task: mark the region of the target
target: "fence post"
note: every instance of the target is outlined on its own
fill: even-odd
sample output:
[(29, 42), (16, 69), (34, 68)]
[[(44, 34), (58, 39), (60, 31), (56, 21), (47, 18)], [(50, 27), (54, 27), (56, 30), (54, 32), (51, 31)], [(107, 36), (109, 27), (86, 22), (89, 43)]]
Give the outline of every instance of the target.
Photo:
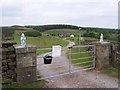
[(71, 73), (71, 59), (72, 57), (71, 54), (72, 56), (71, 51), (72, 47), (68, 47), (69, 49), (69, 73)]

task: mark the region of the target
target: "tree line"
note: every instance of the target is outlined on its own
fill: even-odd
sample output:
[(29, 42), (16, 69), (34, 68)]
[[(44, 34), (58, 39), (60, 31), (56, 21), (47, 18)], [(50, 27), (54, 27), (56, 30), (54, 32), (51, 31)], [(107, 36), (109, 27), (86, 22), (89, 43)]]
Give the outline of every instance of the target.
[(77, 26), (71, 25), (57, 24), (55, 25), (45, 25), (31, 26), (29, 25), (24, 27), (28, 28), (32, 28), (32, 29), (41, 31), (41, 32), (49, 30), (58, 29), (73, 29), (78, 30), (80, 28)]

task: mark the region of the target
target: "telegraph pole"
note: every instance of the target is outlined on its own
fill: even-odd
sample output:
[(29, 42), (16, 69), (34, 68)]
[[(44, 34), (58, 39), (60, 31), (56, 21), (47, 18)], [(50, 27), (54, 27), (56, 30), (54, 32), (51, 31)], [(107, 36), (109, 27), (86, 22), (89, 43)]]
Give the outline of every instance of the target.
[(79, 51), (80, 53), (80, 49), (81, 41), (80, 43), (81, 33), (81, 28), (79, 28)]
[(79, 28), (79, 47), (81, 43), (80, 44), (81, 32), (81, 28)]

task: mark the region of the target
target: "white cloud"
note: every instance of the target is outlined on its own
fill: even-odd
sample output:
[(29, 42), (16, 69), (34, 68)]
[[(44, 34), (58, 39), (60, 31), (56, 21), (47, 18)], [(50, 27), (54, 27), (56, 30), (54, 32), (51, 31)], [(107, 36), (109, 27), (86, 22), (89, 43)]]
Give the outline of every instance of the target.
[(117, 2), (120, 0), (4, 0), (2, 1), (3, 9), (3, 25), (22, 24), (22, 25), (29, 24), (39, 24), (64, 23), (68, 23), (78, 25), (90, 26), (109, 27), (113, 27), (117, 28), (117, 7), (118, 9)]

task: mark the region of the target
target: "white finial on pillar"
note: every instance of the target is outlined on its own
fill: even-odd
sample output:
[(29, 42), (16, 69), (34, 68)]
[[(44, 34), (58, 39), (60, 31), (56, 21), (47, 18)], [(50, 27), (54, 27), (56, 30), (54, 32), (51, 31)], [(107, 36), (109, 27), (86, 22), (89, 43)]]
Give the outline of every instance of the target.
[(25, 33), (22, 33), (21, 38), (21, 45), (24, 46), (26, 45), (26, 38), (24, 34)]
[(104, 42), (103, 38), (103, 34), (101, 32), (100, 38), (100, 42), (103, 43)]

